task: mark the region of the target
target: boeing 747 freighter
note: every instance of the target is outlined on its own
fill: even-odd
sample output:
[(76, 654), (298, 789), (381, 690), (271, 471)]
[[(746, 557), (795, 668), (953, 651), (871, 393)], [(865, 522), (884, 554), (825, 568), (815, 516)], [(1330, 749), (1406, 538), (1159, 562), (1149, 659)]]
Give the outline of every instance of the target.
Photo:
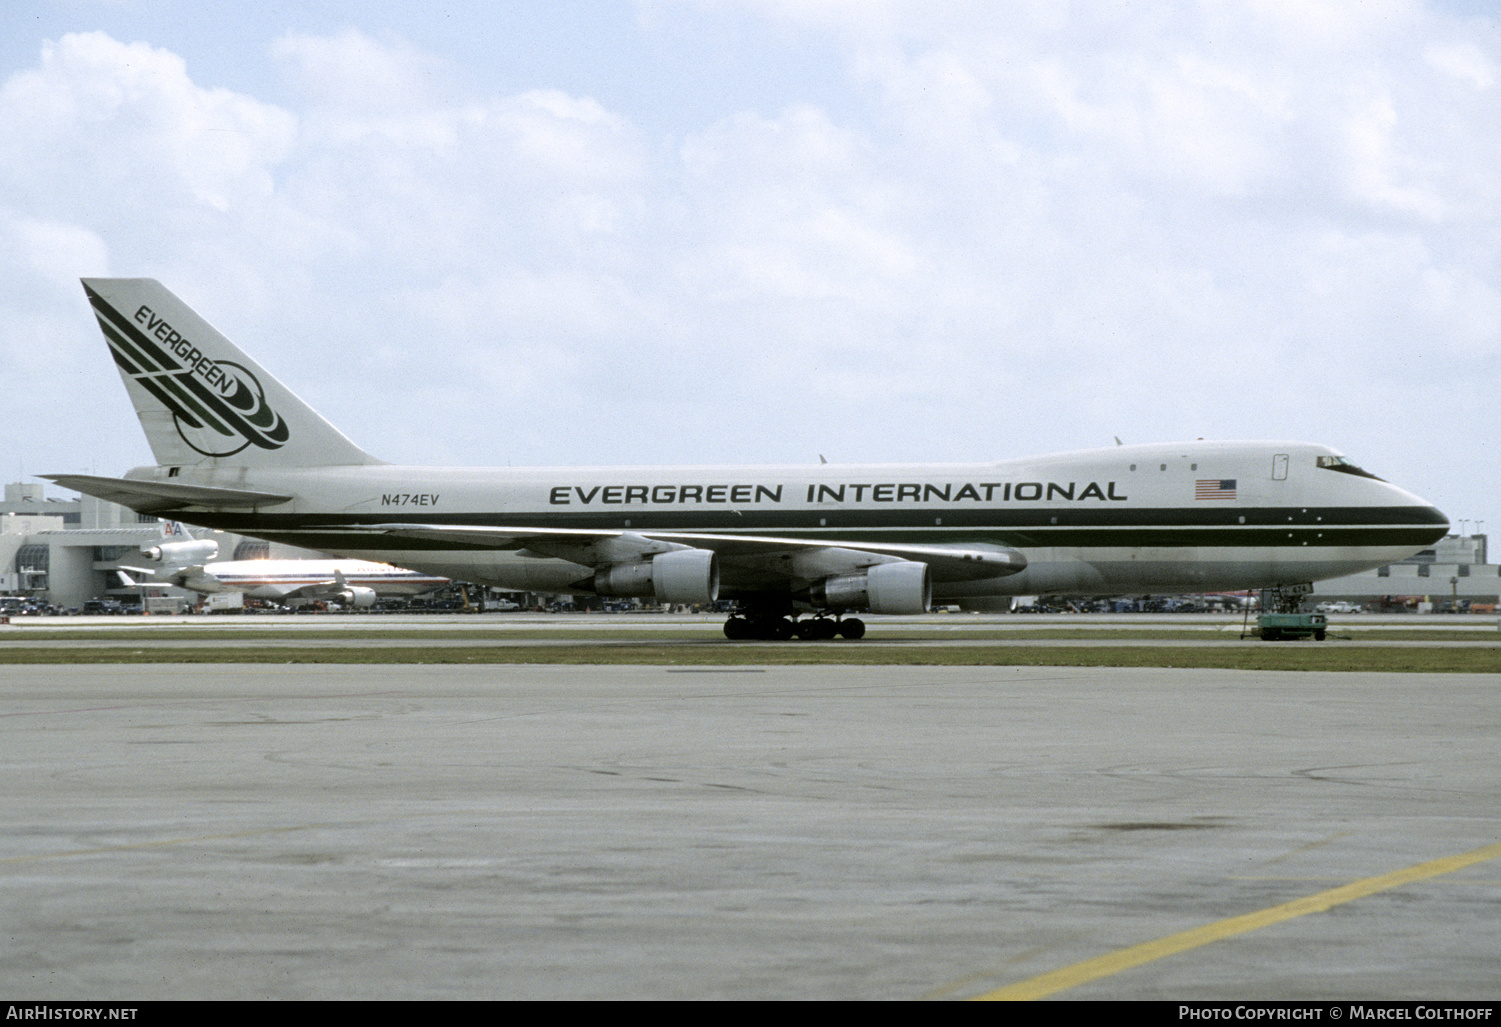
[(911, 614), (942, 604), (986, 603), (1010, 595), (1177, 593), (1287, 587), (1361, 571), (1405, 558), (1447, 534), (1449, 520), (1432, 505), (1360, 468), (1327, 446), (1300, 442), (1193, 442), (1127, 446), (976, 464), (531, 468), (438, 468), (390, 465), (355, 445), (158, 282), (148, 279), (85, 279), (84, 287), (158, 462), (117, 477), (50, 475), (58, 484), (136, 509), (203, 526), (512, 590), (648, 597), (671, 603), (737, 602), (724, 630), (730, 638), (860, 637), (866, 628), (855, 612)]

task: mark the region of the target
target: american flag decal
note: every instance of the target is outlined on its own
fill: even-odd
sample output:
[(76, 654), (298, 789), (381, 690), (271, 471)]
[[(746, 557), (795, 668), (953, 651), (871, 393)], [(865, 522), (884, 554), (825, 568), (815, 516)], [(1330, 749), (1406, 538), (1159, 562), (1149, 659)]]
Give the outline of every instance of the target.
[(1233, 479), (1197, 479), (1195, 487), (1195, 500), (1232, 500), (1236, 499), (1237, 480)]

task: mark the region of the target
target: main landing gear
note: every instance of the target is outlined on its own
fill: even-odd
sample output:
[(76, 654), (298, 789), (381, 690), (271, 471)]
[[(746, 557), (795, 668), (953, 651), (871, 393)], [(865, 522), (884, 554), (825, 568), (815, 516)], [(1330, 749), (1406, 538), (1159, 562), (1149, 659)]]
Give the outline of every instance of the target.
[(724, 625), (724, 633), (730, 640), (786, 640), (794, 638), (805, 640), (828, 640), (838, 636), (851, 640), (862, 638), (865, 633), (865, 623), (858, 618), (830, 618), (824, 615), (798, 620), (791, 616), (761, 615), (752, 614), (731, 616)]

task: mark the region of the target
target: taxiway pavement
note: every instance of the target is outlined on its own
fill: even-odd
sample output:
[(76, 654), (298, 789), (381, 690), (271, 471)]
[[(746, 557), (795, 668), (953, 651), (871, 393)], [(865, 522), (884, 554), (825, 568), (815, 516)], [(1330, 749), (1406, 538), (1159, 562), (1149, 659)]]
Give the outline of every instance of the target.
[[(1396, 675), (1064, 668), (135, 665), (0, 668), (0, 987), (11, 999), (964, 998), (1162, 937), (1501, 840), (1500, 674)], [(1495, 998), (1501, 990), (1501, 859), (1443, 873), (1078, 984), (1058, 997), (1180, 999)]]

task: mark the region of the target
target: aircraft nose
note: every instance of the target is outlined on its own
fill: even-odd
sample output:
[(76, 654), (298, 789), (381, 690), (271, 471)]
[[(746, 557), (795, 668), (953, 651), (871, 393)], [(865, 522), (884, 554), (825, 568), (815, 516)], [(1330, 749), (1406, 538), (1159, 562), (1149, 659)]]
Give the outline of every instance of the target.
[(1451, 524), (1446, 515), (1434, 508), (1430, 507), (1434, 514), (1436, 514), (1438, 522), (1434, 525), (1432, 542), (1436, 542), (1450, 534)]
[(1421, 544), (1428, 545), (1436, 542), (1450, 533), (1451, 523), (1447, 515), (1425, 500), (1395, 486), (1389, 485), (1393, 492), (1401, 495), (1404, 518), (1421, 536), (1423, 540)]

